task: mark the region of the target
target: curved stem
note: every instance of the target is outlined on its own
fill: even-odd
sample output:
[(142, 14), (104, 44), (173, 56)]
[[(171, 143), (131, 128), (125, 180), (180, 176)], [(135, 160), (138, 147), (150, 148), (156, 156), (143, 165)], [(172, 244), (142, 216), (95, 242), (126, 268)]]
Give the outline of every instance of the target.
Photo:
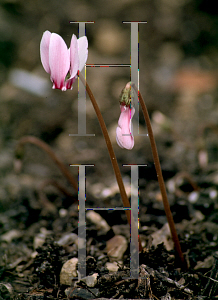
[(57, 212), (57, 209), (55, 205), (49, 200), (48, 199), (46, 195), (46, 192), (44, 191), (45, 187), (49, 186), (49, 185), (54, 187), (58, 190), (63, 194), (68, 197), (72, 199), (74, 199), (73, 195), (68, 191), (66, 189), (64, 186), (55, 180), (51, 179), (48, 179), (41, 183), (38, 189), (39, 200), (41, 203), (42, 207), (43, 207), (48, 211), (53, 212), (51, 213)]
[(155, 167), (159, 184), (162, 196), (165, 211), (167, 219), (170, 229), (174, 243), (176, 251), (181, 261), (182, 265), (186, 268), (186, 264), (184, 258), (181, 248), (174, 222), (171, 211), (170, 206), (168, 201), (166, 189), (163, 177), (157, 149), (150, 120), (146, 105), (145, 104), (144, 100), (141, 94), (137, 89), (136, 85), (132, 82), (131, 84), (135, 90), (139, 100), (145, 120), (147, 127), (149, 137), (153, 156), (154, 162)]
[[(105, 123), (97, 103), (93, 94), (90, 88), (85, 79), (82, 75), (83, 74), (79, 73), (79, 78), (82, 82), (85, 87), (93, 106), (97, 116), (103, 134), (105, 139), (108, 150), (112, 164), (116, 178), (120, 191), (120, 192), (124, 207), (130, 207), (130, 205), (125, 189), (120, 171), (116, 157), (109, 136)], [(131, 217), (130, 212), (129, 210), (125, 210), (128, 222), (131, 227), (132, 235), (135, 242), (136, 248), (137, 250), (138, 248), (138, 243), (139, 245), (139, 251), (142, 251), (142, 247), (140, 238), (137, 233), (136, 223), (132, 224), (131, 223)]]
[(78, 191), (78, 184), (77, 180), (75, 180), (73, 176), (69, 171), (67, 168), (60, 160), (49, 146), (44, 142), (38, 138), (37, 138), (33, 136), (25, 136), (19, 140), (15, 151), (16, 155), (19, 155), (20, 152), (22, 152), (22, 146), (23, 148), (24, 144), (29, 143), (33, 144), (37, 146), (46, 152), (59, 168), (63, 174), (76, 191)]

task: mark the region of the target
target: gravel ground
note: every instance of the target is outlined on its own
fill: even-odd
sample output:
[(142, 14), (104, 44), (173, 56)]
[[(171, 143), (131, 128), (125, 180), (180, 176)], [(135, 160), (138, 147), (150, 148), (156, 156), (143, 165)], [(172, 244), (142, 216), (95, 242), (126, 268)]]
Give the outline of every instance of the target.
[[(0, 202), (0, 299), (32, 300), (47, 299), (93, 299), (97, 298), (150, 299), (216, 299), (218, 294), (217, 277), (218, 229), (217, 180), (218, 153), (217, 130), (218, 109), (217, 90), (218, 41), (217, 9), (214, 3), (187, 0), (177, 1), (166, 0), (146, 1), (123, 0), (119, 1), (41, 1), (4, 1), (0, 3)], [(72, 34), (78, 34), (78, 25), (69, 23), (76, 20), (96, 21), (86, 25), (86, 33), (89, 43), (89, 53), (87, 64), (130, 64), (130, 25), (121, 21), (148, 21), (139, 25), (139, 85), (150, 115), (171, 208), (188, 269), (182, 269), (174, 249), (163, 207), (146, 127), (141, 109), (139, 111), (139, 132), (146, 136), (135, 136), (135, 147), (131, 150), (120, 149), (116, 142), (115, 133), (120, 112), (119, 105), (119, 94), (130, 78), (129, 67), (87, 68), (87, 80), (96, 98), (106, 124), (122, 174), (128, 196), (130, 196), (130, 169), (121, 165), (126, 164), (142, 164), (147, 166), (139, 168), (139, 232), (144, 250), (139, 255), (140, 275), (147, 278), (130, 279), (130, 241), (129, 228), (125, 213), (118, 211), (95, 211), (99, 214), (87, 218), (86, 229), (87, 239), (87, 275), (92, 284), (71, 277), (77, 266), (69, 268), (68, 282), (63, 277), (63, 264), (78, 257), (78, 193), (48, 155), (36, 145), (29, 144), (25, 145), (21, 160), (14, 159), (17, 142), (25, 136), (33, 136), (45, 142), (56, 154), (77, 180), (78, 173), (76, 167), (67, 167), (71, 164), (95, 164), (86, 168), (86, 207), (121, 207), (122, 203), (110, 160), (97, 118), (88, 96), (86, 101), (87, 121), (87, 133), (95, 133), (94, 137), (68, 136), (78, 132), (77, 81), (72, 91), (52, 90), (52, 85), (40, 62), (39, 45), (44, 30), (59, 33), (69, 46)], [(110, 243), (119, 245), (118, 257), (111, 257)], [(133, 127), (138, 127), (135, 119)], [(108, 224), (103, 227), (101, 222)]]

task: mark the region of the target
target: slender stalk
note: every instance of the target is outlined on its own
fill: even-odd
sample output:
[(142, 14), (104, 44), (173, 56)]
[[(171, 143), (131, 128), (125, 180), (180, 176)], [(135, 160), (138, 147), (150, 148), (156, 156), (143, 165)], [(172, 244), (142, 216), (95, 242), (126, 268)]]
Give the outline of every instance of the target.
[(186, 264), (184, 258), (181, 248), (174, 222), (171, 211), (170, 206), (168, 201), (166, 189), (163, 177), (157, 149), (150, 120), (146, 105), (145, 104), (144, 100), (141, 94), (137, 89), (136, 85), (132, 82), (131, 84), (135, 90), (137, 95), (138, 95), (139, 100), (145, 120), (147, 126), (148, 132), (149, 137), (152, 150), (153, 157), (156, 171), (159, 184), (162, 196), (165, 211), (167, 219), (170, 229), (174, 243), (176, 251), (181, 261), (182, 265), (186, 268)]
[(60, 191), (60, 192), (66, 196), (76, 200), (76, 199), (69, 191), (68, 192), (64, 186), (55, 180), (51, 179), (48, 179), (41, 183), (38, 190), (39, 197), (39, 201), (40, 201), (42, 206), (47, 210), (45, 211), (51, 211), (49, 212), (56, 213), (57, 211), (57, 209), (55, 205), (49, 200), (48, 199), (44, 190), (45, 187), (49, 186), (49, 185), (54, 187)]
[(72, 174), (71, 174), (67, 168), (60, 160), (53, 151), (46, 143), (39, 139), (33, 136), (25, 136), (18, 141), (15, 152), (18, 157), (21, 152), (22, 152), (24, 144), (29, 143), (33, 144), (37, 146), (46, 152), (50, 157), (56, 164), (59, 168), (63, 174), (76, 191), (78, 191), (78, 183), (76, 179), (75, 180)]
[[(130, 207), (130, 205), (125, 189), (120, 171), (116, 157), (110, 139), (105, 123), (100, 110), (93, 94), (90, 88), (85, 79), (82, 75), (83, 74), (79, 73), (79, 78), (82, 82), (85, 87), (90, 99), (92, 103), (98, 119), (101, 129), (105, 139), (108, 150), (112, 164), (116, 178), (120, 191), (120, 192), (124, 207)], [(131, 225), (131, 217), (130, 212), (129, 210), (125, 210), (128, 222), (131, 228), (132, 235), (135, 242), (136, 248), (137, 250), (139, 244), (139, 251), (142, 251), (142, 247), (140, 238), (137, 233), (137, 230), (135, 222)]]

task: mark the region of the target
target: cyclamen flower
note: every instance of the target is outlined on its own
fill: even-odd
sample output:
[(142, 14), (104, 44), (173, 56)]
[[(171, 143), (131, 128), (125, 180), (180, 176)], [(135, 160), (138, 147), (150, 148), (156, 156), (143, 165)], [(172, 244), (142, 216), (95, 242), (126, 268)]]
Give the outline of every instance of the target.
[(116, 130), (116, 139), (118, 144), (121, 148), (125, 148), (129, 150), (133, 149), (134, 143), (133, 130), (132, 121), (135, 111), (134, 107), (132, 107), (132, 100), (133, 100), (131, 96), (131, 82), (128, 82), (122, 91), (120, 97), (120, 101), (119, 99), (120, 105), (121, 113), (120, 117), (118, 121), (118, 126)]
[(121, 113), (120, 117), (118, 121), (118, 126), (116, 130), (116, 140), (118, 144), (121, 148), (125, 148), (129, 150), (131, 150), (132, 149), (134, 145), (133, 128), (132, 124), (132, 120), (131, 120), (135, 112), (135, 111), (134, 107), (130, 108), (129, 106), (124, 105), (120, 105)]
[[(50, 78), (53, 83), (53, 89), (59, 89), (63, 91), (68, 89), (72, 89), (72, 85), (77, 77), (77, 72), (82, 70), (87, 60), (88, 54), (88, 42), (86, 36), (77, 39), (75, 35), (72, 35), (71, 43), (69, 50), (62, 37), (55, 33), (52, 33), (46, 30), (43, 34), (42, 39), (40, 45), (40, 51), (41, 61), (44, 68), (46, 72), (50, 74)], [(69, 72), (69, 79), (66, 78)]]

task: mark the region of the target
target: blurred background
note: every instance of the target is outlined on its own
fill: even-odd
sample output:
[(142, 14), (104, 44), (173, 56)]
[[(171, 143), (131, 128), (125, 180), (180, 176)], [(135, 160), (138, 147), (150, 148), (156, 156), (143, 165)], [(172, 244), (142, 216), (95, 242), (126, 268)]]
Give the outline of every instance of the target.
[[(139, 67), (140, 89), (149, 110), (163, 169), (174, 174), (180, 171), (185, 171), (197, 174), (212, 165), (215, 170), (218, 160), (218, 141), (217, 137), (218, 121), (217, 77), (218, 59), (218, 13), (215, 1), (197, 0), (112, 0), (108, 1), (92, 0), (49, 0), (45, 1), (1, 0), (0, 7), (0, 195), (2, 207), (6, 207), (9, 199), (16, 199), (22, 185), (34, 185), (48, 177), (61, 177), (60, 173), (50, 160), (47, 155), (35, 146), (26, 146), (22, 175), (15, 174), (13, 168), (14, 149), (18, 140), (25, 135), (33, 135), (47, 142), (66, 165), (73, 164), (95, 164), (95, 167), (87, 169), (87, 183), (90, 191), (95, 194), (97, 190), (115, 185), (115, 179), (100, 127), (89, 99), (87, 95), (87, 133), (93, 133), (96, 137), (72, 137), (68, 135), (77, 133), (77, 81), (72, 91), (62, 92), (58, 90), (52, 90), (52, 83), (41, 65), (39, 47), (43, 32), (47, 30), (60, 34), (69, 46), (72, 34), (78, 35), (78, 24), (70, 24), (70, 21), (94, 21), (95, 23), (86, 25), (86, 33), (89, 43), (88, 64), (130, 64), (130, 24), (123, 24), (122, 21), (147, 21), (147, 24), (139, 24)], [(126, 67), (87, 68), (87, 80), (97, 100), (109, 131), (120, 166), (124, 164), (148, 164), (153, 162), (148, 137), (135, 137), (135, 147), (130, 151), (117, 147), (115, 133), (120, 112), (118, 99), (121, 90), (130, 79), (130, 70)], [(140, 133), (147, 133), (143, 117), (140, 109)], [(124, 167), (122, 171), (124, 177), (127, 171)], [(145, 172), (145, 177), (149, 179), (150, 174)], [(77, 176), (77, 169), (71, 171)]]

